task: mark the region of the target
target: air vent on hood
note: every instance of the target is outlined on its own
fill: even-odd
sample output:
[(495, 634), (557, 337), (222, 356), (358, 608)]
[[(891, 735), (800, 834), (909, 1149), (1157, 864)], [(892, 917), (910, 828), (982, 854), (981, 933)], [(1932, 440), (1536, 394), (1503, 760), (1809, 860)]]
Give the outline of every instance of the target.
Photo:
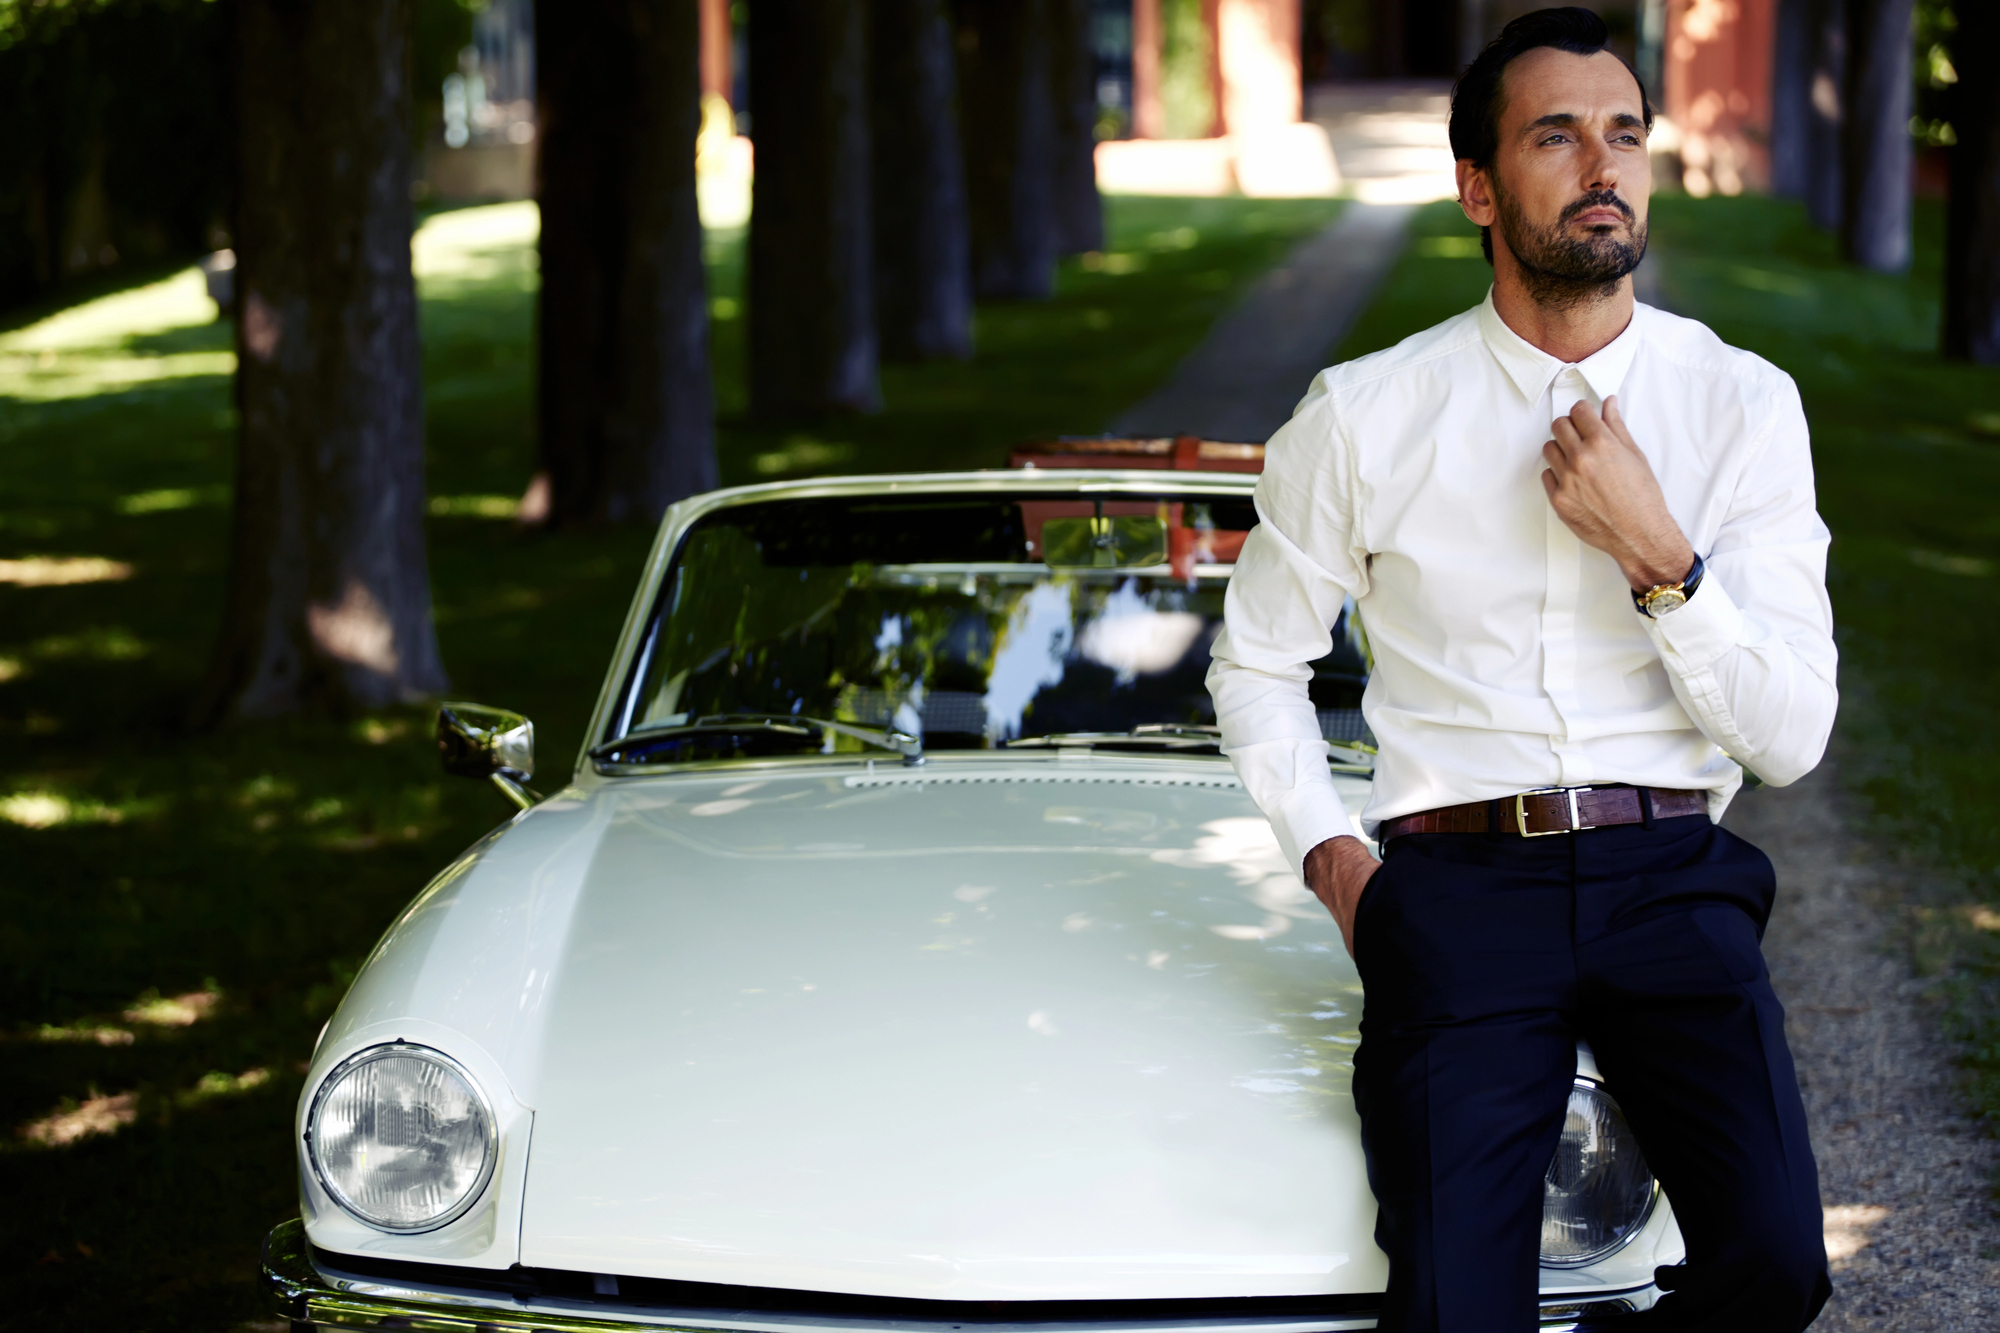
[(939, 773), (934, 771), (913, 773), (902, 772), (848, 776), (843, 783), (847, 788), (866, 788), (934, 785), (1009, 784), (1101, 784), (1240, 789), (1241, 784), (1233, 773), (1175, 774), (1103, 772), (1025, 771), (1018, 769), (1000, 772)]

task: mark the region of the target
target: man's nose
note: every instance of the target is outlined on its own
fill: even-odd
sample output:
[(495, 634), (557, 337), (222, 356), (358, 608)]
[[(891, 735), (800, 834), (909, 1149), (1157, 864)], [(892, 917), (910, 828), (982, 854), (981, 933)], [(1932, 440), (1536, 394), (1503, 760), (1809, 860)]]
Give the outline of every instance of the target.
[(1587, 157), (1584, 163), (1583, 184), (1586, 190), (1615, 190), (1619, 180), (1619, 165), (1617, 157), (1610, 145), (1601, 141), (1597, 141), (1586, 148)]

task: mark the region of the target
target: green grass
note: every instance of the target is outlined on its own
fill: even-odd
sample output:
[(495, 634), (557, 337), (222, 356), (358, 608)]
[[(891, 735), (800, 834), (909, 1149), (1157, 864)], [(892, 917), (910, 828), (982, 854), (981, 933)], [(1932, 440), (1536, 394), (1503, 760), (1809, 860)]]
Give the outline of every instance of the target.
[(1654, 234), (1666, 251), (1665, 290), (1670, 304), (1709, 323), (1724, 339), (1767, 357), (1796, 377), (1812, 424), (1820, 509), (1834, 535), (1829, 575), (1842, 654), (1842, 773), (1870, 817), (1878, 844), (1909, 867), (1907, 898), (1900, 903), (1916, 968), (1942, 979), (1950, 1023), (1965, 1042), (1974, 1104), (1984, 1115), (2000, 1115), (2000, 871), (2000, 621), (1986, 612), (2000, 584), (2000, 370), (1944, 361), (1936, 352), (1943, 226), (1938, 208), (1919, 205), (1915, 264), (1907, 275), (1867, 274), (1839, 263), (1831, 238), (1809, 226), (1798, 206), (1758, 199), (1676, 199), (1657, 204)]
[[(362, 953), (429, 876), (506, 812), (495, 792), (438, 775), (418, 708), (341, 721), (306, 719), (201, 736), (181, 725), (220, 612), (234, 420), (228, 379), (230, 335), (189, 273), (123, 292), (0, 336), (0, 559), (91, 557), (126, 579), (0, 589), (0, 1077), (0, 1282), (13, 1320), (43, 1328), (210, 1331), (261, 1315), (252, 1283), (261, 1235), (296, 1204), (290, 1116), (313, 1040)], [(723, 476), (733, 482), (825, 471), (994, 466), (1024, 437), (1093, 431), (1166, 374), (1246, 281), (1335, 215), (1329, 201), (1111, 199), (1106, 255), (1064, 265), (1053, 301), (981, 309), (975, 362), (885, 371), (886, 413), (777, 432), (741, 426), (741, 233), (711, 238)], [(521, 708), (537, 720), (548, 780), (568, 770), (649, 540), (643, 531), (524, 537), (504, 517), (532, 469), (532, 213), (517, 206), (439, 215), (419, 241), (433, 518), (429, 530), (438, 630), (456, 696)], [(27, 1126), (95, 1122), (111, 1128), (51, 1147), (22, 1136)]]
[[(1974, 1103), (1987, 1115), (2000, 1115), (2000, 806), (2000, 620), (1989, 610), (2000, 590), (2000, 370), (1947, 362), (1936, 354), (1942, 223), (1935, 207), (1919, 207), (1916, 261), (1907, 275), (1874, 275), (1840, 263), (1831, 237), (1810, 227), (1798, 206), (1766, 198), (1655, 199), (1652, 237), (1667, 306), (1708, 323), (1723, 339), (1764, 356), (1796, 378), (1812, 427), (1820, 509), (1834, 536), (1828, 575), (1842, 653), (1842, 771), (1881, 848), (1908, 868), (1908, 897), (1888, 907), (1904, 916), (1914, 966), (1943, 980), (1951, 1024), (1965, 1043)], [(1480, 300), (1491, 272), (1465, 239), (1477, 235), (1450, 202), (1423, 210), (1413, 246), (1337, 354), (1340, 360), (1384, 347)]]

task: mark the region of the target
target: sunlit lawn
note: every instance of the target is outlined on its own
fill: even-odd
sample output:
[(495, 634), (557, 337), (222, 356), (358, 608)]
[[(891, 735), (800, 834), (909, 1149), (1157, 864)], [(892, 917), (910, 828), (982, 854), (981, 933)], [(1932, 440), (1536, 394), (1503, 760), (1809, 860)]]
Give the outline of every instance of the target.
[[(259, 1239), (295, 1205), (290, 1118), (305, 1057), (358, 957), (433, 871), (505, 813), (494, 792), (437, 775), (421, 709), (191, 736), (181, 724), (220, 610), (232, 445), (230, 336), (190, 271), (0, 335), (0, 1002), (0, 1281), (11, 1321), (53, 1329), (220, 1329), (260, 1314), (252, 1284)], [(1245, 281), (1334, 215), (1336, 203), (1111, 200), (1111, 241), (1103, 257), (1065, 264), (1054, 301), (982, 309), (975, 362), (885, 372), (886, 414), (765, 431), (741, 425), (741, 233), (711, 237), (724, 479), (738, 482), (819, 471), (1003, 465), (1008, 445), (1040, 434), (1093, 432), (1170, 370)], [(648, 542), (646, 532), (524, 537), (505, 516), (532, 470), (533, 209), (506, 206), (438, 215), (419, 238), (432, 494), (431, 544), (439, 634), (457, 695), (523, 708), (540, 726), (544, 772), (557, 782), (570, 764)]]
[[(1831, 237), (1810, 227), (1798, 206), (1769, 200), (1665, 197), (1654, 203), (1653, 240), (1663, 262), (1663, 296), (1669, 307), (1707, 322), (1725, 339), (1774, 361), (1797, 380), (1812, 425), (1820, 510), (1834, 534), (1830, 580), (1842, 653), (1843, 774), (1885, 852), (1906, 859), (1912, 871), (1909, 901), (1891, 905), (1907, 915), (1913, 960), (1923, 972), (1946, 975), (1954, 1023), (1968, 1042), (1978, 1104), (2000, 1115), (2000, 882), (2000, 620), (1987, 613), (2000, 585), (2000, 370), (1944, 362), (1936, 353), (1942, 221), (1935, 206), (1919, 205), (1917, 261), (1908, 275), (1868, 274), (1839, 263)], [(1489, 276), (1454, 205), (1442, 204), (1421, 215), (1417, 240), (1377, 302), (1340, 350), (1346, 357), (1385, 346), (1480, 299)]]

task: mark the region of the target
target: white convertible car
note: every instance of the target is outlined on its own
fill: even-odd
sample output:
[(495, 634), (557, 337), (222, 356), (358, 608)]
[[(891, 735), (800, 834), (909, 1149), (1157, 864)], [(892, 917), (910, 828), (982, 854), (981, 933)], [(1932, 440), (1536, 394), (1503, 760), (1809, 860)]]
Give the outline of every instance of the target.
[[(836, 480), (737, 488), (685, 501), (666, 515), (573, 774), (546, 799), (529, 792), (533, 728), (516, 714), (450, 703), (438, 723), (446, 767), (495, 781), (522, 809), (441, 873), (390, 926), (320, 1039), (297, 1113), (301, 1212), (268, 1239), (263, 1281), (292, 1327), (458, 1330), (1266, 1330), (1370, 1329), (1386, 1276), (1349, 1088), (1361, 989), (1331, 920), (1300, 884), (1220, 751), (1204, 677), (1234, 556), (1253, 522), (1250, 475), (1044, 469)], [(1563, 1139), (1548, 1176), (1542, 1247), (1544, 1324), (1557, 1328), (1652, 1304), (1654, 1267), (1683, 1257), (1671, 1214), (1584, 1050)], [(1358, 709), (1367, 648), (1350, 613), (1312, 682), (1344, 799), (1365, 801), (1371, 755)]]

